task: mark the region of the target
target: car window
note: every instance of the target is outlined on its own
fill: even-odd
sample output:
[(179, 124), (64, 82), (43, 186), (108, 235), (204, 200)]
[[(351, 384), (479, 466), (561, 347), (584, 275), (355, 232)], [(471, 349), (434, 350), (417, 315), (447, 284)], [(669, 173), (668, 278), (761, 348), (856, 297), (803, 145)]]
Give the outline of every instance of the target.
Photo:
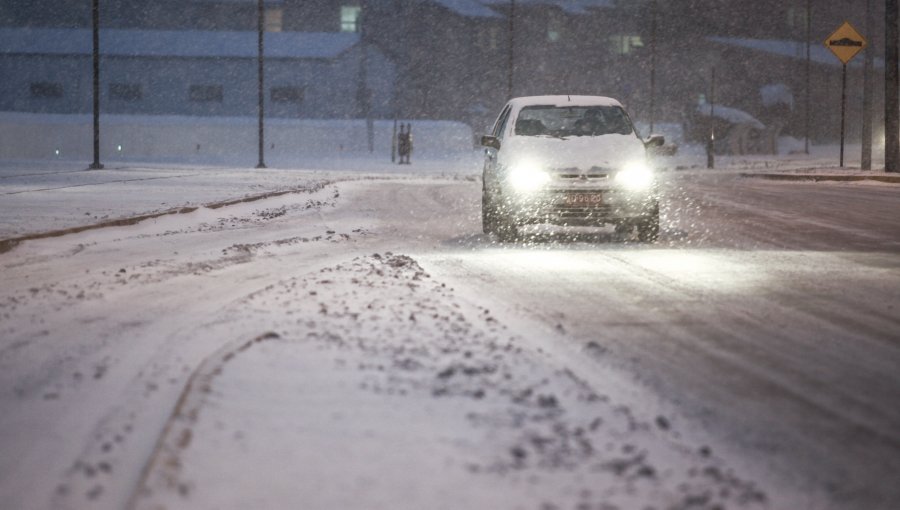
[(505, 130), (509, 117), (511, 111), (511, 107), (507, 106), (501, 114), (496, 123), (493, 130), (492, 135), (498, 138), (503, 138), (503, 133)]
[(515, 126), (515, 134), (519, 136), (546, 136), (559, 137), (582, 136), (597, 136), (611, 134), (629, 135), (634, 133), (633, 125), (624, 110), (617, 106), (576, 106), (566, 107), (537, 105), (525, 107), (519, 112)]

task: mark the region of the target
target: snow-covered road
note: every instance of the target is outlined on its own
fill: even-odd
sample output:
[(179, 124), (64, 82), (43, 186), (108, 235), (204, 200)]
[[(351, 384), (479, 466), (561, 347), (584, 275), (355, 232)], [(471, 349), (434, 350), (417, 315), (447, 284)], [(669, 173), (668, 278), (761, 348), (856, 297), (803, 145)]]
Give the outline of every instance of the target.
[(886, 185), (774, 183), (722, 174), (680, 172), (668, 175), (663, 239), (652, 247), (603, 232), (532, 231), (535, 242), (501, 246), (479, 233), (480, 182), (463, 178), (382, 178), (309, 185), (309, 192), (25, 243), (0, 256), (0, 386), (0, 500), (5, 508), (681, 508), (897, 508), (900, 504), (900, 340), (900, 232), (898, 187)]

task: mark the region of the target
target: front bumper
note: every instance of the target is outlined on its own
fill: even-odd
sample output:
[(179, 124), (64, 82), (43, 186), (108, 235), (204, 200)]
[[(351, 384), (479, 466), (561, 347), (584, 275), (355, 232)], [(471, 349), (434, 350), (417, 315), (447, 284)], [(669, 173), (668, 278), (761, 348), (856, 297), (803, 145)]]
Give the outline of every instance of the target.
[(658, 197), (654, 191), (637, 192), (606, 188), (584, 188), (570, 189), (565, 188), (544, 190), (529, 194), (512, 194), (507, 196), (504, 204), (511, 219), (517, 224), (532, 224), (541, 223), (568, 226), (597, 226), (607, 224), (615, 224), (638, 220), (656, 214), (658, 210)]

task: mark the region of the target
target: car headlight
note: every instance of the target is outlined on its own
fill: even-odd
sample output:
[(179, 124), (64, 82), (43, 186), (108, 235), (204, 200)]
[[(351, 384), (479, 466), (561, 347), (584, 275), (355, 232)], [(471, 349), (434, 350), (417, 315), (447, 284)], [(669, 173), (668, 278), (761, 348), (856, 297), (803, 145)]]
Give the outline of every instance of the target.
[(649, 189), (653, 183), (654, 179), (653, 171), (646, 163), (640, 162), (633, 162), (624, 166), (616, 175), (616, 181), (627, 189), (637, 191)]
[(515, 191), (524, 193), (536, 191), (549, 182), (550, 177), (536, 162), (527, 161), (525, 162), (520, 162), (512, 166), (508, 175), (509, 182)]

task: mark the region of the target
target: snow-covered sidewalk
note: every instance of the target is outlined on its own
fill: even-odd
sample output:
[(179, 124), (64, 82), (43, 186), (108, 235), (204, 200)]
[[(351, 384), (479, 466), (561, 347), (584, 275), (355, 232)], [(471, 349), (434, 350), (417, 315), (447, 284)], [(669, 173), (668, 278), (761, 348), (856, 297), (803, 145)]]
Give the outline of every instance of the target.
[[(128, 224), (152, 217), (190, 211), (200, 207), (218, 207), (236, 202), (257, 200), (280, 194), (313, 190), (327, 182), (364, 178), (394, 178), (448, 175), (470, 177), (480, 174), (482, 153), (476, 150), (446, 158), (415, 160), (412, 166), (395, 165), (385, 158), (352, 154), (339, 158), (305, 160), (291, 163), (281, 162), (265, 169), (193, 165), (109, 162), (100, 170), (86, 170), (86, 163), (79, 161), (0, 161), (0, 253), (25, 239), (58, 235), (90, 228)], [(674, 157), (657, 159), (657, 163), (663, 172), (695, 172), (740, 173), (745, 176), (784, 180), (822, 180), (900, 183), (900, 176), (877, 170), (866, 172), (852, 166), (840, 169), (830, 147), (821, 147), (812, 155), (718, 157), (715, 171), (705, 169), (705, 156), (687, 146), (682, 153)]]
[(94, 227), (123, 225), (152, 217), (190, 211), (200, 207), (216, 207), (242, 201), (256, 200), (280, 194), (315, 189), (327, 182), (348, 179), (448, 175), (473, 175), (478, 171), (479, 153), (465, 153), (456, 158), (417, 161), (411, 166), (401, 166), (367, 156), (305, 161), (299, 167), (278, 167), (262, 169), (186, 165), (130, 164), (108, 163), (102, 170), (86, 170), (84, 162), (0, 162), (0, 252), (23, 240), (36, 236), (57, 235)]
[(774, 155), (715, 156), (713, 169), (708, 168), (704, 150), (696, 146), (686, 146), (676, 156), (656, 158), (655, 163), (658, 169), (666, 173), (709, 173), (723, 175), (736, 174), (743, 178), (760, 179), (789, 183), (800, 182), (855, 183), (865, 185), (880, 185), (893, 186), (900, 185), (900, 173), (885, 173), (883, 157), (876, 153), (872, 170), (862, 170), (860, 166), (860, 153), (858, 144), (847, 151), (845, 165), (841, 168), (839, 158), (839, 146), (816, 146), (810, 155), (800, 154)]

